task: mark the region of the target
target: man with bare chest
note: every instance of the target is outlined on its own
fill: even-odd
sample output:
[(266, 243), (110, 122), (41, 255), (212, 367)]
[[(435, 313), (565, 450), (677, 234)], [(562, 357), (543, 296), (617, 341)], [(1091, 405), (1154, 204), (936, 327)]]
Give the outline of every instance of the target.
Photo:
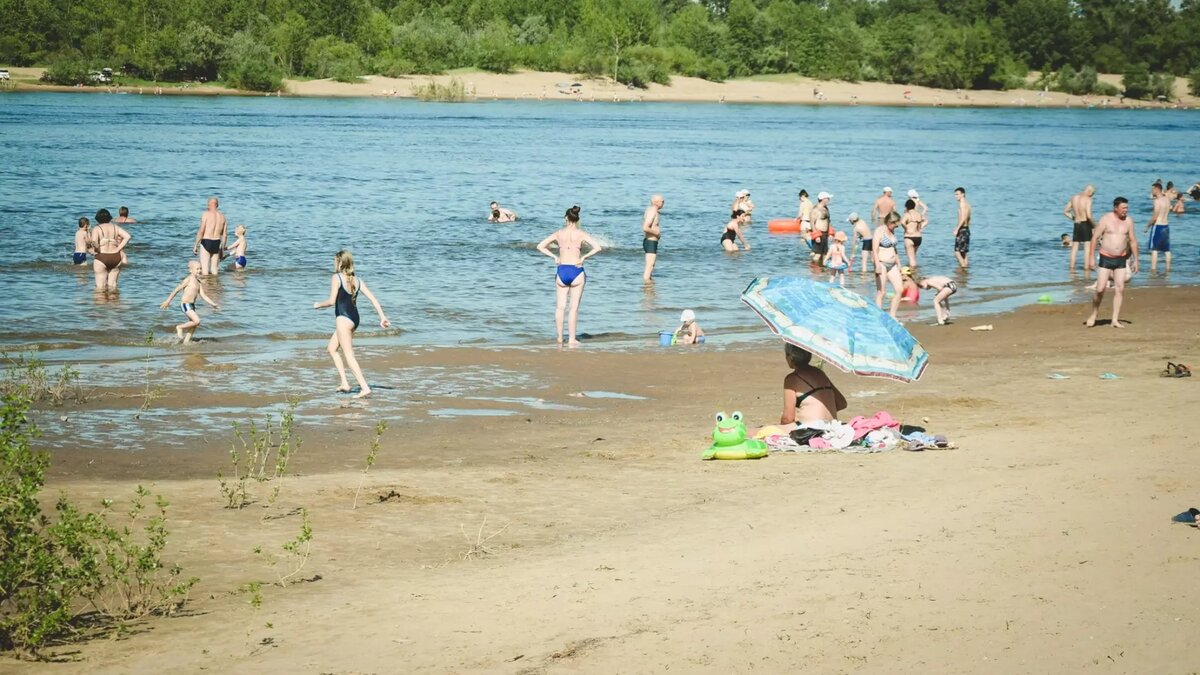
[(1113, 310), (1111, 324), (1114, 328), (1125, 328), (1119, 319), (1127, 276), (1125, 270), (1128, 261), (1132, 273), (1138, 272), (1138, 256), (1137, 243), (1132, 221), (1129, 217), (1128, 199), (1117, 197), (1113, 203), (1113, 211), (1103, 216), (1095, 228), (1091, 240), (1092, 248), (1098, 252), (1097, 280), (1093, 298), (1093, 310), (1084, 325), (1091, 327), (1095, 325), (1101, 303), (1110, 279), (1114, 282)]
[(210, 197), (208, 201), (208, 208), (202, 215), (193, 248), (193, 254), (199, 252), (201, 268), (201, 274), (217, 275), (222, 251), (225, 247), (227, 242), (227, 225), (225, 215), (218, 210), (219, 200), (215, 197)]

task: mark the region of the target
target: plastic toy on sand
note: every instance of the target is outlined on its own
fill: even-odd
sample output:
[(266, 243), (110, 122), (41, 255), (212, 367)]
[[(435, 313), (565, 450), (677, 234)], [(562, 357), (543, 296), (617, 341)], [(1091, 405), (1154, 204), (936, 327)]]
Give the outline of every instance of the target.
[(742, 413), (736, 411), (730, 415), (720, 411), (716, 416), (716, 425), (712, 434), (713, 444), (704, 454), (702, 459), (709, 460), (732, 460), (755, 459), (766, 457), (768, 450), (767, 445), (761, 441), (747, 438), (747, 432)]

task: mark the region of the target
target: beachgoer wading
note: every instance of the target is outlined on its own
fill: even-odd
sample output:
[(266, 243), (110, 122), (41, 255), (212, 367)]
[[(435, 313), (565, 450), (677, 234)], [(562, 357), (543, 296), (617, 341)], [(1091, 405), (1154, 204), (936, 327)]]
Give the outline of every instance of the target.
[(970, 240), (971, 234), (970, 230), (972, 211), (971, 206), (965, 197), (965, 191), (964, 187), (957, 187), (954, 193), (956, 199), (959, 203), (957, 224), (953, 232), (954, 236), (954, 250), (961, 268), (966, 269), (969, 264), (968, 258), (970, 247)]
[(833, 196), (826, 192), (820, 192), (817, 197), (817, 203), (813, 206), (810, 216), (812, 220), (812, 248), (811, 259), (819, 264), (829, 249), (830, 223), (830, 215), (828, 206)]
[(892, 196), (893, 190), (890, 186), (885, 186), (880, 197), (875, 201), (870, 214), (871, 225), (874, 226), (882, 225), (886, 216), (895, 210), (895, 202)]
[(890, 283), (894, 291), (889, 313), (895, 319), (902, 295), (902, 281), (898, 254), (896, 248), (898, 243), (895, 230), (900, 221), (900, 216), (893, 211), (885, 216), (883, 225), (876, 228), (871, 239), (873, 257), (875, 261), (876, 290), (876, 306), (882, 309), (886, 285)]
[(96, 290), (116, 291), (123, 260), (123, 250), (131, 239), (131, 235), (125, 230), (112, 222), (111, 213), (106, 209), (101, 209), (95, 214), (96, 225), (91, 232), (93, 256), (93, 266)]
[(515, 211), (501, 207), (497, 202), (494, 201), (489, 204), (489, 211), (488, 222), (505, 223), (516, 221), (518, 217)]
[[(923, 232), (928, 222), (919, 209), (917, 200), (910, 197), (905, 203), (905, 212), (901, 220), (901, 224), (905, 232), (904, 243), (909, 267), (917, 267), (917, 253), (923, 241)], [(910, 190), (910, 195), (915, 193)]]
[(364, 377), (353, 348), (353, 335), (361, 322), (356, 301), (360, 293), (366, 296), (379, 316), (381, 328), (388, 328), (390, 323), (376, 298), (367, 287), (364, 281), (356, 276), (353, 256), (349, 251), (343, 250), (334, 255), (334, 272), (330, 280), (330, 294), (327, 300), (314, 303), (314, 309), (321, 309), (333, 306), (335, 310), (335, 330), (327, 346), (327, 350), (333, 360), (339, 376), (339, 384), (336, 391), (340, 393), (349, 393), (351, 389), (345, 374), (345, 364), (349, 366), (361, 388), (354, 398), (362, 398), (370, 395), (372, 391)]
[(199, 253), (199, 258), (201, 265), (201, 274), (217, 275), (222, 251), (227, 245), (227, 223), (224, 214), (218, 210), (219, 202), (216, 196), (208, 198), (208, 208), (202, 215), (193, 248), (193, 254)]
[[(564, 217), (564, 227), (550, 235), (537, 246), (538, 251), (554, 259), (556, 266), (555, 278), (556, 288), (556, 342), (561, 348), (563, 340), (564, 312), (570, 302), (568, 325), (569, 337), (568, 345), (573, 348), (579, 346), (576, 329), (579, 310), (586, 280), (583, 264), (588, 258), (599, 253), (602, 249), (595, 239), (580, 227), (580, 207), (576, 205), (567, 210)], [(548, 249), (554, 243), (558, 249), (557, 256)], [(585, 254), (581, 251), (585, 243), (591, 249)]]
[(1158, 252), (1164, 253), (1165, 265), (1165, 271), (1170, 273), (1171, 265), (1171, 255), (1169, 225), (1169, 215), (1171, 211), (1171, 201), (1160, 183), (1155, 183), (1152, 187), (1151, 195), (1152, 199), (1152, 215), (1146, 227), (1146, 231), (1150, 233), (1147, 247), (1151, 253), (1151, 273), (1157, 273)]
[(1092, 236), (1095, 224), (1092, 214), (1092, 206), (1095, 190), (1094, 186), (1089, 184), (1079, 193), (1070, 198), (1063, 211), (1064, 217), (1071, 219), (1074, 225), (1071, 240), (1071, 248), (1069, 264), (1069, 270), (1074, 270), (1077, 252), (1081, 243), (1085, 246), (1083, 264), (1085, 272), (1091, 269), (1095, 261), (1094, 251), (1092, 247)]
[(751, 247), (744, 238), (742, 228), (749, 220), (749, 214), (739, 210), (736, 210), (731, 213), (731, 219), (724, 227), (720, 242), (723, 248), (727, 252), (736, 252), (740, 249), (735, 241), (740, 241), (745, 250), (749, 251)]
[(1095, 325), (1101, 303), (1110, 279), (1114, 282), (1113, 310), (1111, 324), (1114, 328), (1124, 328), (1119, 319), (1127, 276), (1125, 272), (1127, 262), (1131, 264), (1132, 273), (1138, 272), (1138, 258), (1137, 243), (1132, 220), (1128, 216), (1128, 200), (1118, 196), (1113, 203), (1113, 211), (1103, 216), (1093, 232), (1092, 245), (1099, 255), (1096, 285), (1093, 298), (1093, 310), (1084, 325), (1091, 327)]
[(665, 203), (664, 198), (660, 195), (654, 195), (644, 213), (642, 225), (643, 239), (643, 248), (645, 255), (645, 265), (643, 277), (644, 282), (651, 282), (658, 252), (658, 247), (661, 236), (660, 221), (660, 212)]

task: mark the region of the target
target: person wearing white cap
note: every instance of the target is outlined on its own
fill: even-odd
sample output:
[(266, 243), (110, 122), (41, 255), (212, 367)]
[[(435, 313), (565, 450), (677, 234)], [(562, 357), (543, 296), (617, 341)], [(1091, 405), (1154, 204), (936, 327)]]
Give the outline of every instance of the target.
[(862, 253), (862, 263), (861, 272), (867, 273), (867, 260), (872, 248), (872, 229), (864, 220), (860, 218), (858, 213), (855, 212), (850, 214), (847, 220), (852, 226), (856, 242), (861, 244), (860, 248)]
[(892, 196), (893, 188), (885, 186), (881, 195), (875, 202), (870, 213), (871, 225), (876, 226), (881, 225), (887, 214), (895, 211), (895, 202)]
[(704, 340), (704, 333), (697, 323), (694, 311), (690, 309), (686, 309), (682, 313), (680, 318), (681, 326), (675, 331), (674, 336), (677, 342), (683, 344), (695, 344)]
[(918, 192), (914, 189), (910, 189), (907, 193), (907, 197), (915, 202), (920, 215), (927, 218), (928, 207), (921, 199)]
[(731, 211), (743, 211), (747, 216), (751, 215), (754, 208), (754, 204), (750, 199), (750, 191), (746, 189), (742, 189), (737, 192), (731, 207)]
[(812, 259), (819, 263), (828, 251), (830, 229), (830, 217), (828, 207), (832, 195), (823, 191), (817, 195), (817, 203), (811, 211), (812, 225)]

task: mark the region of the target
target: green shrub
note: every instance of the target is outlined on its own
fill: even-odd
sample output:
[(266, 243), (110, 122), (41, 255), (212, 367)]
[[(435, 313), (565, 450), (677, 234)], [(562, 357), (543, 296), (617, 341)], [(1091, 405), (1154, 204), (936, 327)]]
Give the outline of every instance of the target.
[(365, 70), (363, 53), (356, 45), (344, 42), (332, 36), (325, 36), (313, 41), (307, 49), (305, 59), (305, 69), (309, 75), (319, 78), (330, 78), (344, 82), (357, 82)]
[(1189, 76), (1189, 87), (1191, 95), (1196, 96), (1200, 96), (1200, 68), (1197, 68), (1191, 72)]
[(490, 71), (498, 73), (506, 73), (511, 72), (516, 62), (516, 43), (511, 29), (507, 23), (501, 20), (493, 20), (475, 35), (473, 45), (473, 61), (475, 66)]
[(275, 91), (282, 88), (282, 73), (269, 47), (253, 35), (245, 31), (240, 31), (231, 36), (227, 42), (222, 57), (222, 74), (227, 84), (232, 88), (254, 91)]
[(413, 96), (423, 101), (456, 102), (461, 102), (467, 99), (466, 89), (461, 80), (452, 77), (447, 84), (441, 84), (431, 79), (425, 84), (414, 84), (411, 89)]
[(1123, 95), (1128, 98), (1139, 99), (1149, 98), (1150, 94), (1150, 73), (1147, 65), (1143, 63), (1129, 67), (1125, 71), (1122, 79)]
[(40, 79), (45, 82), (61, 85), (72, 86), (79, 84), (84, 85), (91, 84), (90, 69), (87, 63), (81, 60), (71, 59), (65, 59), (56, 62), (49, 66), (43, 73)]

